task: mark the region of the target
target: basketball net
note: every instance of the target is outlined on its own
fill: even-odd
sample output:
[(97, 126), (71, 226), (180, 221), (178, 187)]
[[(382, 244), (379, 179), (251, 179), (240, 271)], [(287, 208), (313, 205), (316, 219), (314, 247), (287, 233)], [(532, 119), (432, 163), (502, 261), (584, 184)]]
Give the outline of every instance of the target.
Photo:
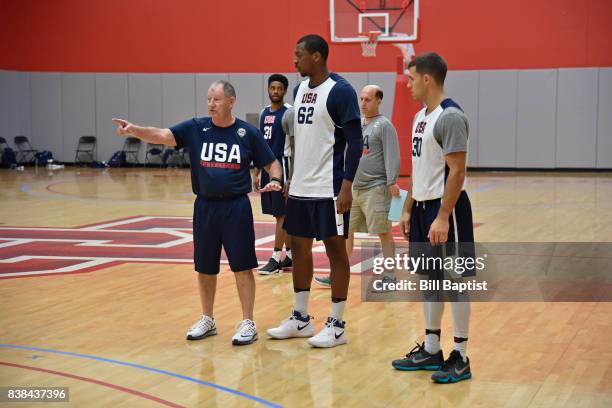
[(407, 72), (409, 62), (414, 58), (416, 54), (412, 43), (396, 43), (392, 45), (396, 47), (401, 51), (403, 60), (403, 69), (397, 73), (402, 73), (406, 74)]
[(376, 57), (376, 50), (378, 42), (378, 38), (381, 33), (380, 31), (370, 31), (366, 33), (360, 33), (360, 35), (367, 38), (365, 41), (361, 42), (362, 52), (362, 56), (367, 57)]

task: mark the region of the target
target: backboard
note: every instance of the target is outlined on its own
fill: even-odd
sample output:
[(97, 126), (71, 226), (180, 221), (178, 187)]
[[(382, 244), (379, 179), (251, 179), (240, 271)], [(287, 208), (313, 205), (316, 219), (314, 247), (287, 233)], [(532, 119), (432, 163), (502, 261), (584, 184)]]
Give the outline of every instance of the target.
[(418, 40), (419, 0), (330, 0), (330, 24), (332, 42), (345, 43), (355, 43), (366, 42), (370, 40), (368, 33), (380, 32), (376, 41), (383, 42), (413, 42)]

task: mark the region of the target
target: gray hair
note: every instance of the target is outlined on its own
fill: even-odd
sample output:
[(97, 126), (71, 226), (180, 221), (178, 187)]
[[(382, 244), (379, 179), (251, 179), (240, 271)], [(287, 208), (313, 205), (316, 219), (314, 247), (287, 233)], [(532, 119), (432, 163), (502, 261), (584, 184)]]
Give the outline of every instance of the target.
[(236, 92), (234, 87), (230, 82), (223, 80), (216, 80), (218, 81), (215, 81), (210, 85), (209, 89), (213, 88), (219, 85), (223, 86), (224, 95), (229, 98), (232, 97), (236, 97)]

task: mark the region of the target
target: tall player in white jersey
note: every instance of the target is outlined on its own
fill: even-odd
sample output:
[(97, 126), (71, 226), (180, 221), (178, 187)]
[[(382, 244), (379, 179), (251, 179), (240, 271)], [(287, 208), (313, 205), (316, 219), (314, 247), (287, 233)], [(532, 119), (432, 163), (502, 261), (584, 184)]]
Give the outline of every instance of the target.
[[(416, 249), (443, 254), (443, 249), (454, 248), (472, 248), (474, 242), (471, 206), (465, 188), (468, 137), (469, 127), (467, 117), (453, 100), (445, 96), (444, 85), (447, 69), (445, 61), (437, 53), (428, 53), (415, 57), (409, 64), (409, 83), (413, 97), (426, 105), (415, 116), (412, 135), (412, 160), (413, 166), (411, 195), (406, 201), (400, 223), (401, 229), (411, 243), (410, 252), (418, 256)], [(393, 361), (393, 367), (403, 371), (426, 370), (435, 371), (431, 380), (441, 383), (451, 383), (471, 378), (470, 364), (466, 354), (470, 314), (470, 304), (465, 294), (458, 295), (451, 305), (454, 327), (454, 349), (445, 361), (440, 346), (441, 325), (444, 303), (438, 297), (431, 298), (426, 295), (424, 303), (425, 327), (425, 342), (410, 351), (404, 358)], [(439, 280), (441, 271), (421, 271), (416, 273), (429, 274), (431, 279)], [(462, 276), (474, 275), (474, 270), (467, 270)]]
[[(361, 156), (362, 138), (359, 107), (356, 93), (349, 83), (337, 74), (329, 72), (326, 63), (329, 50), (327, 42), (319, 35), (306, 35), (297, 42), (294, 61), (297, 69), (303, 77), (308, 77), (295, 89), (294, 115), (294, 163), (286, 209), (284, 227), (291, 238), (293, 253), (293, 278), (295, 301), (291, 315), (276, 328), (267, 330), (270, 336), (279, 339), (294, 337), (310, 337), (308, 343), (314, 347), (333, 347), (347, 342), (343, 314), (346, 302), (350, 275), (349, 263), (345, 245), (348, 232), (349, 216), (352, 200), (352, 184)], [(332, 308), (324, 328), (315, 336), (308, 310), (308, 303), (313, 274), (312, 243), (315, 238), (324, 242), (331, 269)]]

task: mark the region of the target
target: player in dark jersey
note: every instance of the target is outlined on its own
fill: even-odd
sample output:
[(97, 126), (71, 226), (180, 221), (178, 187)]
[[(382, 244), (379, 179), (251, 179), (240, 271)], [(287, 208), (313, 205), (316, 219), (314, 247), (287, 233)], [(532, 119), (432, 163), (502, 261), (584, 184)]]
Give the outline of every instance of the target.
[(253, 316), (255, 285), (252, 269), (258, 266), (255, 250), (255, 238), (252, 211), (248, 195), (251, 190), (251, 179), (249, 168), (252, 160), (257, 167), (263, 167), (271, 176), (271, 180), (261, 191), (281, 191), (281, 168), (258, 129), (232, 115), (232, 108), (236, 100), (235, 88), (228, 81), (215, 81), (208, 90), (208, 110), (210, 117), (194, 118), (165, 129), (138, 126), (122, 119), (112, 119), (118, 125), (117, 134), (122, 135), (132, 135), (146, 142), (186, 148), (189, 152), (193, 193), (197, 196), (194, 205), (193, 232), (195, 269), (198, 273), (199, 291), (204, 315), (187, 332), (187, 340), (196, 340), (217, 334), (213, 313), (214, 300), (222, 246), (225, 250), (231, 269), (234, 273), (243, 313), (243, 319), (231, 342), (236, 345), (250, 344), (257, 339), (257, 331)]
[[(268, 79), (268, 94), (271, 103), (262, 110), (259, 119), (259, 127), (272, 151), (283, 167), (283, 187), (290, 170), (291, 160), (290, 137), (294, 128), (288, 126), (288, 118), (284, 117), (292, 114), (291, 105), (284, 103), (284, 98), (289, 83), (287, 78), (281, 74), (273, 74)], [(283, 268), (289, 268), (293, 265), (289, 237), (283, 228), (283, 224), (285, 217), (285, 198), (282, 192), (271, 191), (262, 193), (261, 198), (262, 213), (275, 216), (276, 222), (275, 239), (273, 253), (267, 264), (258, 270), (260, 275), (267, 275), (282, 272)], [(257, 191), (269, 182), (269, 174), (254, 167), (253, 174), (253, 189)], [(281, 260), (282, 244), (285, 243), (286, 251), (285, 259)]]

